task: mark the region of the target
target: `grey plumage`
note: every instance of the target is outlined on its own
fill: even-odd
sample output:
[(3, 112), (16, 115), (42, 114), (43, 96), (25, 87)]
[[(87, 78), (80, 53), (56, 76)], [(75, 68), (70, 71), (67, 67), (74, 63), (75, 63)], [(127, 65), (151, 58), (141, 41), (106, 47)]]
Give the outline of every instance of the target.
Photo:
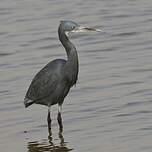
[[(48, 64), (41, 70), (38, 73), (33, 80), (29, 88), (25, 97), (25, 99), (29, 99), (32, 100), (28, 103), (26, 100), (25, 105), (27, 108), (31, 102), (38, 104), (46, 105), (50, 107), (50, 106), (55, 104), (58, 103), (62, 104), (64, 98), (67, 94), (68, 92), (63, 91), (65, 90), (69, 90), (70, 84), (68, 84), (68, 81), (66, 76), (62, 77), (64, 74), (64, 70), (66, 62), (66, 61), (61, 59), (58, 59), (54, 60)], [(64, 92), (66, 93), (63, 93)]]
[[(50, 110), (50, 107), (55, 104), (58, 104), (61, 109), (62, 104), (70, 89), (77, 81), (79, 68), (77, 51), (76, 50), (75, 46), (69, 41), (68, 34), (74, 32), (98, 31), (100, 31), (98, 29), (83, 27), (80, 26), (76, 23), (72, 21), (61, 21), (61, 22), (58, 29), (59, 38), (66, 51), (67, 55), (67, 60), (59, 59), (54, 60), (49, 63), (42, 69), (38, 72), (32, 81), (28, 90), (25, 97), (24, 102), (26, 108), (34, 103), (37, 104), (47, 105)], [(61, 132), (62, 130), (62, 125), (61, 112), (59, 108), (58, 116), (58, 120), (60, 128)], [(48, 111), (48, 123), (49, 131), (51, 128), (51, 124), (50, 126), (51, 120), (50, 115), (50, 111)]]

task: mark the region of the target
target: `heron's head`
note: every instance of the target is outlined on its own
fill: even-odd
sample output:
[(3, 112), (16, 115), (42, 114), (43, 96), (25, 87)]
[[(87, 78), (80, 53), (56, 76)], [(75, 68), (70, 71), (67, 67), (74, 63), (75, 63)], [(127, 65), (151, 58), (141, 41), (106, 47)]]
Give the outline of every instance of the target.
[(72, 21), (61, 21), (60, 26), (59, 27), (64, 31), (67, 36), (71, 33), (87, 32), (93, 32), (91, 31), (101, 32), (101, 30), (99, 29), (93, 28), (91, 27), (81, 26), (78, 24)]

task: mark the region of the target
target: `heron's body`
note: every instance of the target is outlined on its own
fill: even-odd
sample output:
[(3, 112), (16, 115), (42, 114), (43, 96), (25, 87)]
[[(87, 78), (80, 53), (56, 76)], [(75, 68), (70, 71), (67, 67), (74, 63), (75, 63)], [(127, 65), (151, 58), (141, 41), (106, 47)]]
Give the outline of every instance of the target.
[[(68, 93), (73, 84), (76, 83), (76, 79), (78, 72), (75, 77), (75, 78), (72, 83), (70, 79), (67, 75), (65, 75), (67, 61), (62, 59), (56, 59), (49, 63), (41, 70), (38, 73), (33, 80), (28, 90), (25, 98), (28, 99), (30, 99), (28, 103), (33, 102), (33, 103), (45, 105), (50, 107), (51, 105), (58, 104), (56, 103), (62, 104), (65, 97)], [(27, 105), (28, 107), (28, 104)]]
[[(40, 104), (45, 105), (50, 107), (50, 106), (58, 103), (62, 104), (64, 97), (68, 94), (63, 90), (69, 90), (69, 84), (67, 87), (66, 82), (67, 77), (62, 77), (60, 76), (64, 74), (64, 67), (66, 63), (66, 61), (61, 59), (56, 59), (58, 60), (54, 60), (48, 64), (41, 70), (38, 73), (33, 80), (26, 95), (26, 99), (30, 99), (29, 103), (32, 102), (38, 104)], [(28, 107), (28, 103), (27, 101), (27, 105)], [(64, 92), (66, 93), (63, 93)]]
[[(77, 23), (70, 21), (61, 21), (61, 23), (58, 29), (59, 38), (66, 51), (67, 55), (67, 60), (62, 59), (58, 59), (54, 60), (49, 63), (42, 69), (38, 72), (32, 81), (30, 86), (26, 94), (24, 102), (26, 108), (34, 103), (48, 106), (50, 111), (50, 107), (55, 104), (59, 104), (58, 120), (60, 128), (61, 131), (62, 129), (61, 108), (62, 105), (65, 97), (66, 97), (71, 87), (76, 83), (78, 76), (79, 66), (78, 61), (78, 57), (76, 49), (74, 45), (70, 42), (68, 38), (67, 33), (81, 31), (79, 32), (86, 31), (93, 31), (96, 29), (90, 28), (80, 27)], [(51, 127), (51, 123), (50, 112), (49, 110), (48, 112), (48, 124), (49, 130)]]
[(50, 106), (58, 103), (58, 104), (62, 105), (64, 99), (68, 93), (71, 87), (76, 83), (78, 74), (78, 59), (77, 52), (74, 46), (68, 39), (65, 33), (59, 28), (59, 37), (61, 42), (63, 43), (67, 53), (67, 61), (63, 59), (57, 59), (52, 61), (46, 65), (43, 69), (39, 71), (33, 80), (29, 88), (25, 97), (26, 104), (25, 102), (26, 107), (27, 107), (33, 103), (45, 105), (50, 107)]

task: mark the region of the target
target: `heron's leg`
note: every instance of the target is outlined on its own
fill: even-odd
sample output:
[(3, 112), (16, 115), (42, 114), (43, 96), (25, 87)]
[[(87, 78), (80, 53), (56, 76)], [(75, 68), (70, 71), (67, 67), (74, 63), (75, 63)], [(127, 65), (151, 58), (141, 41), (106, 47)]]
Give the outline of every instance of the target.
[(57, 121), (58, 119), (59, 129), (62, 134), (63, 128), (62, 119), (61, 115), (62, 105), (59, 104), (58, 107), (58, 114)]
[(48, 121), (48, 130), (50, 136), (51, 134), (51, 116), (50, 115), (51, 111), (51, 107), (49, 107), (48, 110), (47, 123)]

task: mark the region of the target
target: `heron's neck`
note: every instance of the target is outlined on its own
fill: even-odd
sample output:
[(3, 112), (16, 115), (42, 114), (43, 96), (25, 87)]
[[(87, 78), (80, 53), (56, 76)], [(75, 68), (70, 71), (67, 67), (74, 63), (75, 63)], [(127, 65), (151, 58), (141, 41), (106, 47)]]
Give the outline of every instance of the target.
[(64, 68), (65, 68), (65, 72), (70, 83), (69, 83), (72, 87), (75, 83), (76, 84), (77, 79), (78, 75), (79, 66), (78, 61), (78, 57), (77, 52), (75, 47), (69, 40), (64, 31), (61, 30), (59, 26), (59, 32), (58, 30), (59, 38), (66, 51), (67, 55), (67, 60), (66, 64)]
[(67, 55), (68, 60), (67, 58), (67, 65), (68, 63), (72, 66), (78, 66), (78, 57), (77, 52), (75, 47), (71, 42), (66, 35), (64, 31), (62, 31), (59, 29), (58, 35), (59, 33), (59, 38), (66, 51)]

